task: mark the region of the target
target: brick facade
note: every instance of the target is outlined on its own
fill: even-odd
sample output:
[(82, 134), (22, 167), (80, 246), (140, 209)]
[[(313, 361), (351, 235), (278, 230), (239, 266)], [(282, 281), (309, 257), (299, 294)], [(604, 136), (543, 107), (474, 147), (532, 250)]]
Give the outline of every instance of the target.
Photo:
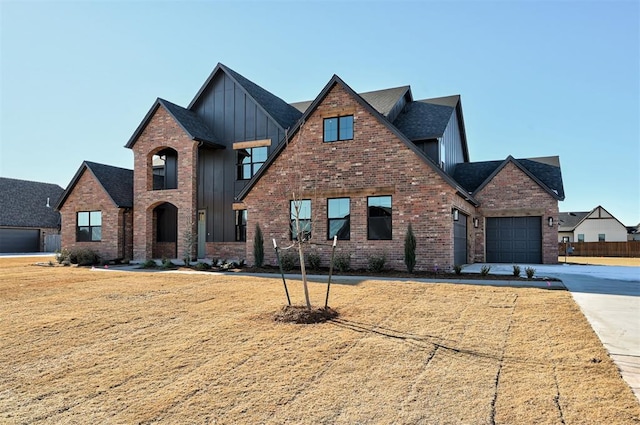
[[(90, 249), (98, 253), (103, 260), (126, 259), (131, 259), (132, 222), (130, 210), (116, 207), (102, 186), (97, 181), (91, 172), (85, 171), (80, 178), (74, 190), (70, 193), (60, 211), (61, 217), (61, 245), (62, 249), (85, 248)], [(102, 211), (102, 231), (101, 242), (76, 242), (77, 215), (78, 211)]]
[[(542, 264), (553, 264), (558, 262), (557, 245), (558, 202), (546, 191), (513, 163), (509, 161), (480, 192), (475, 197), (482, 204), (478, 212), (484, 217), (503, 217), (536, 216), (542, 217)], [(474, 262), (485, 262), (485, 247), (484, 222), (480, 219), (480, 227), (475, 230), (474, 239), (476, 243), (474, 255)], [(554, 227), (550, 227), (546, 224), (548, 216), (554, 218)]]
[[(310, 248), (321, 256), (323, 265), (328, 266), (332, 242), (327, 240), (327, 198), (350, 197), (350, 240), (338, 242), (337, 252), (350, 255), (352, 268), (365, 268), (371, 255), (385, 255), (387, 268), (404, 269), (404, 238), (410, 222), (417, 237), (416, 270), (447, 269), (453, 267), (453, 224), (450, 210), (455, 204), (472, 215), (474, 207), (457, 196), (454, 188), (392, 132), (339, 85), (335, 85), (278, 157), (244, 199), (248, 214), (246, 256), (249, 264), (253, 264), (253, 241), (256, 223), (260, 224), (265, 241), (265, 264), (276, 264), (275, 252), (272, 248), (273, 237), (282, 246), (290, 244), (289, 229), (289, 206), (294, 192), (306, 199), (311, 199), (313, 238)], [(367, 240), (367, 196), (392, 195), (392, 240)], [(323, 143), (323, 117), (345, 115), (344, 110), (354, 114), (354, 140)]]
[[(134, 158), (134, 219), (133, 258), (138, 261), (154, 258), (154, 253), (170, 254), (163, 245), (155, 247), (154, 208), (166, 202), (177, 207), (177, 247), (175, 251), (178, 258), (183, 258), (185, 251), (185, 242), (188, 232), (196, 235), (196, 173), (198, 148), (197, 143), (190, 138), (168, 112), (163, 107), (159, 106), (133, 146)], [(174, 149), (178, 154), (177, 176), (178, 174), (177, 189), (161, 190), (153, 190), (152, 156), (165, 148)], [(195, 257), (195, 248), (191, 255)], [(174, 258), (173, 254), (166, 258)]]

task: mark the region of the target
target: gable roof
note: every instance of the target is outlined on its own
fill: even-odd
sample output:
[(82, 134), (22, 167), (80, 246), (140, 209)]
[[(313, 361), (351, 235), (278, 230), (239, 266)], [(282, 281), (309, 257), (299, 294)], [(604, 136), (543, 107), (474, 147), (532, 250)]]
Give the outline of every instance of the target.
[(559, 212), (559, 222), (558, 231), (572, 231), (591, 213), (589, 212)]
[(219, 62), (212, 72), (189, 105), (187, 109), (192, 110), (215, 77), (218, 73), (223, 72), (227, 75), (244, 90), (246, 94), (254, 100), (264, 111), (269, 116), (284, 130), (291, 127), (301, 117), (301, 112), (293, 106), (259, 86), (233, 70)]
[(133, 208), (133, 170), (92, 162), (84, 161), (74, 176), (57, 203), (55, 207), (59, 211), (68, 197), (71, 193), (85, 171), (92, 173), (96, 180), (101, 185), (116, 207), (121, 208)]
[(413, 141), (437, 138), (443, 135), (453, 113), (456, 109), (450, 106), (435, 104), (423, 100), (421, 101), (414, 101), (407, 105), (394, 122), (394, 124), (408, 139)]
[(457, 164), (453, 173), (453, 177), (457, 182), (468, 190), (468, 192), (475, 195), (496, 175), (509, 163), (512, 163), (526, 174), (556, 199), (561, 200), (565, 197), (559, 160), (557, 157), (536, 158), (526, 159), (516, 159), (509, 155), (504, 161), (497, 161), (471, 162)]
[(53, 207), (64, 190), (58, 185), (54, 184), (30, 181), (0, 177), (0, 226), (23, 227), (45, 227), (54, 228), (60, 224), (60, 215)]
[(216, 138), (213, 132), (197, 114), (161, 98), (157, 98), (152, 106), (127, 143), (124, 147), (132, 148), (135, 143), (152, 118), (159, 107), (161, 106), (165, 109), (192, 140), (202, 143), (212, 148), (223, 149), (226, 147), (217, 143)]
[[(286, 140), (291, 140), (300, 129), (304, 122), (315, 110), (328, 94), (334, 86), (338, 85), (342, 88), (357, 102), (400, 140), (449, 184), (458, 191), (463, 198), (476, 206), (480, 204), (469, 193), (439, 167), (421, 151), (401, 132), (361, 96), (356, 93), (342, 80), (335, 73), (317, 97), (310, 105), (296, 124), (286, 136)], [(288, 143), (281, 143), (258, 171), (241, 191), (238, 195), (238, 199), (242, 199), (248, 194), (251, 189), (276, 159)]]
[(604, 218), (610, 218), (614, 220), (620, 224), (623, 228), (628, 229), (625, 225), (620, 222), (619, 220), (600, 205), (587, 212), (560, 212), (559, 215), (560, 224), (559, 231), (573, 231), (583, 222), (588, 219), (597, 211), (599, 215), (604, 211), (609, 217)]
[[(407, 85), (398, 87), (360, 93), (358, 93), (361, 97), (382, 115), (387, 117), (394, 107), (402, 97), (406, 95), (411, 99), (410, 86)], [(305, 112), (313, 102), (312, 100), (297, 102), (290, 104), (301, 112)]]

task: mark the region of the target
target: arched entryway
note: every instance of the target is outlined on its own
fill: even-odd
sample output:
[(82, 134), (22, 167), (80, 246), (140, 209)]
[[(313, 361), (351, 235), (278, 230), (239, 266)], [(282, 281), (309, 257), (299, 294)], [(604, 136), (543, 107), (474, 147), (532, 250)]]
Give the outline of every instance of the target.
[(170, 259), (177, 258), (177, 231), (178, 225), (177, 223), (178, 211), (177, 207), (170, 203), (166, 202), (156, 206), (153, 210), (153, 225), (154, 229), (152, 254), (154, 258), (168, 258)]

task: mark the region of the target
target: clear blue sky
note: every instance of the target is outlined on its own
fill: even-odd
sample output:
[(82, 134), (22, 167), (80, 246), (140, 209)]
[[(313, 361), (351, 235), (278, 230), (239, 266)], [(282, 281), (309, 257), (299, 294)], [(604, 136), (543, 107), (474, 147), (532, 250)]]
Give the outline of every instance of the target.
[(358, 93), (409, 84), (415, 99), (461, 94), (471, 161), (559, 155), (567, 194), (560, 211), (588, 211), (600, 204), (627, 226), (640, 223), (640, 17), (638, 1), (533, 1), (307, 2), (223, 2), (155, 1), (47, 2), (0, 0), (1, 101), (0, 106), (0, 176), (53, 183), (66, 187), (84, 159), (132, 169), (133, 153), (123, 147), (158, 96), (186, 107), (219, 61), (289, 102), (313, 99), (335, 72)]

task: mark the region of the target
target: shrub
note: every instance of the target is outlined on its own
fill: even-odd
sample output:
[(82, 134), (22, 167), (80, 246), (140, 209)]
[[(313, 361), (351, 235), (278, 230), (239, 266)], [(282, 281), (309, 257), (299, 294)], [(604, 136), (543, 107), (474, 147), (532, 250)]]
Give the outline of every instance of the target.
[(69, 259), (69, 252), (67, 249), (63, 249), (60, 251), (56, 251), (55, 256), (56, 261), (60, 264), (61, 264), (65, 261), (68, 261)]
[(157, 267), (155, 260), (149, 259), (148, 258), (141, 266), (141, 267), (146, 269), (155, 268)]
[(483, 265), (480, 272), (481, 276), (487, 276), (489, 273), (491, 269), (491, 266)]
[(211, 268), (212, 268), (210, 264), (203, 262), (197, 262), (199, 263), (195, 264), (194, 269), (198, 271), (204, 271), (211, 270)]
[(316, 253), (309, 253), (307, 256), (308, 265), (311, 270), (319, 270), (321, 266), (321, 257)]
[(163, 258), (162, 261), (162, 268), (164, 269), (168, 269), (175, 268), (175, 264), (170, 260), (166, 258)]
[(415, 254), (416, 246), (416, 239), (412, 229), (412, 225), (410, 223), (406, 233), (404, 245), (405, 255), (404, 261), (406, 266), (409, 273), (412, 273), (416, 263), (416, 252)]
[(535, 268), (529, 267), (528, 266), (525, 270), (526, 274), (528, 279), (532, 279), (536, 271)]
[(298, 263), (298, 255), (295, 254), (297, 253), (291, 252), (284, 252), (280, 257), (280, 262), (283, 270), (286, 271), (290, 271), (297, 267)]
[(351, 255), (347, 253), (339, 253), (334, 257), (333, 264), (334, 268), (341, 272), (344, 272), (349, 270), (351, 266), (350, 263)]
[(383, 271), (386, 260), (386, 256), (384, 254), (380, 255), (373, 255), (368, 257), (368, 265), (367, 270), (371, 272), (377, 273)]
[(74, 248), (68, 251), (68, 257), (67, 259), (70, 263), (79, 265), (80, 266), (85, 266), (94, 265), (98, 264), (100, 260), (100, 256), (94, 251), (90, 249), (86, 248)]
[(460, 275), (462, 270), (462, 266), (460, 265), (454, 265), (454, 271), (456, 275)]
[(519, 265), (513, 265), (513, 276), (516, 277), (520, 277), (521, 271), (521, 269)]
[(264, 241), (261, 229), (259, 225), (260, 224), (256, 224), (254, 239), (254, 245), (253, 249), (255, 265), (257, 267), (262, 267), (264, 263)]

